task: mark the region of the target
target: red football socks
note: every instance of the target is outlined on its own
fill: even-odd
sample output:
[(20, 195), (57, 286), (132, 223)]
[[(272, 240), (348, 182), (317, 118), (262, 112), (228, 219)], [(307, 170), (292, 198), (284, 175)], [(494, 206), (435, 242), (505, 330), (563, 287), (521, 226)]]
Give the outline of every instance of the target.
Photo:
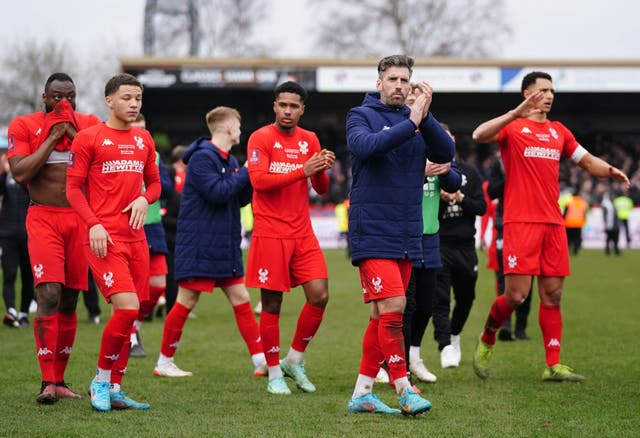
[(494, 345), (496, 341), (496, 333), (502, 325), (511, 315), (515, 309), (509, 305), (504, 295), (499, 295), (494, 301), (492, 306), (482, 334), (482, 341), (490, 345)]
[(371, 318), (365, 331), (362, 343), (362, 357), (360, 367), (359, 374), (370, 377), (375, 378), (384, 359), (384, 355), (380, 346), (378, 331), (379, 327), (379, 321), (375, 319)]
[(64, 375), (74, 343), (77, 327), (77, 315), (75, 312), (71, 315), (59, 313), (57, 314), (58, 320), (58, 331), (56, 352), (54, 360), (54, 367), (56, 379), (55, 382), (60, 382), (64, 381)]
[(562, 332), (562, 318), (560, 308), (559, 306), (547, 306), (540, 303), (539, 314), (539, 323), (542, 332), (545, 350), (546, 362), (549, 367), (560, 363), (560, 355)]
[(123, 348), (123, 344), (130, 339), (130, 333), (133, 323), (136, 319), (138, 311), (131, 309), (115, 309), (112, 315), (108, 321), (103, 332), (97, 366), (104, 370), (112, 370), (114, 364), (121, 354)]
[(305, 303), (298, 319), (296, 328), (291, 347), (297, 351), (304, 352), (308, 344), (315, 335), (322, 321), (325, 308), (313, 306), (308, 303)]
[(263, 350), (266, 358), (267, 364), (270, 367), (279, 365), (280, 340), (279, 331), (279, 314), (274, 314), (267, 312), (263, 309), (260, 316), (260, 333), (262, 341)]
[(402, 313), (388, 312), (379, 314), (379, 321), (378, 334), (380, 346), (389, 369), (390, 381), (394, 381), (399, 378), (406, 377), (406, 363), (404, 341), (402, 329), (403, 323), (402, 319), (403, 317)]
[(185, 323), (191, 310), (178, 302), (175, 302), (164, 322), (163, 335), (161, 345), (161, 354), (167, 357), (173, 357), (178, 347), (179, 341), (181, 337)]
[(262, 345), (260, 337), (260, 329), (253, 313), (250, 302), (247, 302), (233, 307), (235, 317), (238, 328), (248, 348), (250, 355), (262, 353)]
[(36, 352), (42, 375), (42, 381), (47, 381), (56, 383), (56, 375), (54, 366), (54, 362), (57, 349), (58, 331), (58, 314), (48, 316), (34, 318), (34, 332), (36, 347)]

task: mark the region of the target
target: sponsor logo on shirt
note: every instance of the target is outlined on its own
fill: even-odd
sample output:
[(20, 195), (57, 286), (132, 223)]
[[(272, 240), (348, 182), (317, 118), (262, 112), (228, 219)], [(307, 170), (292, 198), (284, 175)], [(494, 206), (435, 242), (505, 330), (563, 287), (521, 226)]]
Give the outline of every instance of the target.
[(560, 160), (560, 152), (558, 149), (548, 148), (537, 146), (527, 146), (524, 151), (524, 157), (538, 158), (547, 159), (558, 161)]
[(102, 167), (102, 174), (108, 173), (131, 172), (139, 173), (143, 173), (144, 167), (144, 162), (139, 160), (121, 160), (111, 160), (103, 162)]
[(101, 146), (112, 146), (114, 145), (113, 141), (108, 138), (105, 138), (102, 143)]
[(270, 163), (269, 170), (270, 173), (279, 173), (284, 174), (289, 173), (303, 167), (303, 164), (298, 163), (276, 162), (275, 161)]
[(134, 145), (124, 144), (118, 144), (118, 149), (121, 155), (131, 155), (135, 154), (135, 147)]

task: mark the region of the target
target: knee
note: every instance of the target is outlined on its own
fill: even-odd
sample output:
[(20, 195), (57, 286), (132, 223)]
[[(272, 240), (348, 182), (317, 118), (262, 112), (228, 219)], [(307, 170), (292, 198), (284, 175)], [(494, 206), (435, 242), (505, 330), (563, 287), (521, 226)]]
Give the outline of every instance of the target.
[(328, 289), (324, 289), (310, 295), (307, 300), (309, 304), (315, 307), (319, 307), (323, 308), (327, 305), (329, 298)]

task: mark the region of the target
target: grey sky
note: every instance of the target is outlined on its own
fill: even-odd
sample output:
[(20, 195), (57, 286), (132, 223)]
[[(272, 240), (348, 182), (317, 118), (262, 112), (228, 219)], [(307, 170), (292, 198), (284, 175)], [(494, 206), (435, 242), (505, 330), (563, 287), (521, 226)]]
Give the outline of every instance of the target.
[[(513, 30), (509, 45), (505, 46), (502, 58), (507, 59), (629, 59), (640, 60), (640, 46), (634, 33), (635, 22), (640, 13), (640, 2), (620, 0), (538, 0), (531, 2), (520, 0), (506, 0), (508, 20)], [(3, 0), (2, 11), (3, 20), (0, 29), (0, 41), (9, 43), (24, 38), (44, 38), (49, 35), (57, 34), (80, 52), (96, 54), (96, 47), (103, 45), (118, 47), (121, 55), (137, 56), (142, 54), (142, 31), (145, 0), (59, 0), (54, 2), (45, 0), (25, 0), (15, 1)], [(274, 56), (306, 57), (309, 53), (309, 18), (305, 13), (304, 0), (271, 0), (272, 18), (282, 17), (282, 25), (274, 24), (264, 28), (271, 40), (282, 41)], [(293, 16), (301, 18), (292, 21)], [(291, 26), (297, 22), (299, 26)]]

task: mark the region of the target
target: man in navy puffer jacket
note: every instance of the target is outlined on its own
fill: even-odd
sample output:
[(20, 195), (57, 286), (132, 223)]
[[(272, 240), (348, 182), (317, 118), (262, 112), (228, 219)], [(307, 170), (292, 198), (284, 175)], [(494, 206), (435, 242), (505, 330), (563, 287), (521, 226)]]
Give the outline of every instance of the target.
[[(394, 55), (382, 59), (378, 65), (377, 93), (367, 94), (361, 107), (351, 108), (347, 116), (347, 141), (351, 156), (353, 181), (350, 197), (349, 226), (349, 240), (352, 251), (352, 263), (359, 267), (364, 301), (372, 303), (370, 320), (363, 339), (363, 354), (354, 392), (347, 406), (350, 412), (402, 413), (406, 415), (414, 415), (430, 410), (431, 403), (413, 391), (406, 375), (406, 362), (402, 329), (402, 317), (406, 302), (405, 294), (410, 277), (412, 261), (422, 259), (422, 201), (426, 159), (436, 163), (447, 163), (453, 159), (456, 145), (429, 111), (432, 98), (432, 89), (425, 81), (419, 84), (420, 91), (411, 107), (404, 104), (411, 90), (410, 80), (414, 60), (406, 55)], [(372, 387), (380, 365), (384, 360), (388, 364), (390, 377), (399, 397), (400, 410), (389, 407), (372, 394)]]
[(177, 298), (165, 321), (160, 355), (153, 374), (163, 377), (187, 377), (193, 374), (177, 367), (173, 361), (186, 319), (197, 303), (202, 292), (212, 292), (215, 287), (220, 287), (233, 307), (238, 327), (250, 353), (255, 376), (265, 376), (267, 370), (258, 327), (250, 302), (249, 294), (245, 286), (241, 245), (240, 207), (251, 202), (252, 192), (247, 167), (240, 167), (235, 157), (230, 154), (231, 147), (239, 143), (241, 117), (236, 109), (225, 107), (217, 107), (207, 113), (206, 120), (212, 139), (200, 138), (188, 147), (182, 157), (188, 168), (177, 223), (175, 258), (175, 278), (179, 286)]

